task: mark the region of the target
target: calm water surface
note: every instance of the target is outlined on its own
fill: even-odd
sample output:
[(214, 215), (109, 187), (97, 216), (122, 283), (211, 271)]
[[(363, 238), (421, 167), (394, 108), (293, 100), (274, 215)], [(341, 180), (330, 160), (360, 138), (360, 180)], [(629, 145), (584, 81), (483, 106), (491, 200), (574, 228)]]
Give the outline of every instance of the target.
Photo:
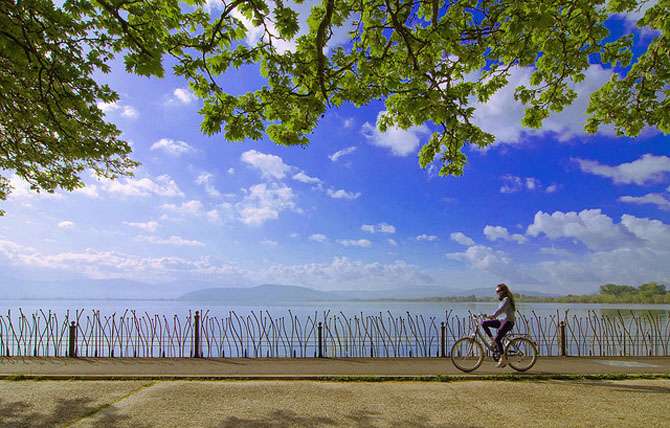
[[(0, 316), (6, 316), (10, 310), (13, 317), (19, 315), (19, 308), (27, 316), (43, 311), (50, 311), (63, 318), (69, 311), (71, 319), (80, 310), (86, 315), (91, 314), (93, 310), (99, 310), (102, 315), (122, 314), (127, 310), (135, 310), (137, 315), (144, 314), (172, 317), (173, 315), (186, 316), (191, 312), (200, 311), (216, 318), (228, 317), (231, 311), (240, 316), (254, 314), (269, 314), (272, 318), (287, 317), (291, 314), (303, 318), (316, 315), (321, 319), (326, 312), (332, 316), (343, 314), (348, 317), (382, 315), (386, 318), (390, 312), (394, 317), (406, 316), (408, 311), (412, 316), (434, 317), (438, 319), (444, 319), (448, 313), (452, 316), (466, 316), (470, 313), (492, 313), (498, 305), (493, 302), (374, 302), (305, 302), (289, 304), (253, 306), (214, 304), (203, 302), (187, 302), (172, 300), (0, 300)], [(526, 317), (565, 316), (585, 316), (590, 312), (611, 316), (621, 315), (625, 318), (650, 314), (655, 317), (670, 317), (670, 305), (612, 304), (567, 304), (545, 303), (517, 303), (518, 312)]]

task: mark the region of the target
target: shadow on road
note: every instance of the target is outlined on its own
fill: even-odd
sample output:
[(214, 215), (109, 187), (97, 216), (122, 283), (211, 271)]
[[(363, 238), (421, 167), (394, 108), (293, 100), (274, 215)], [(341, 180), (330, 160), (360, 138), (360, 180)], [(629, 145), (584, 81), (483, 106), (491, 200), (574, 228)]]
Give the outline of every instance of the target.
[[(45, 399), (46, 409), (39, 403), (32, 403), (21, 401), (0, 401), (0, 427), (7, 428), (51, 428), (70, 423), (84, 416), (95, 412), (99, 407), (94, 404), (92, 400), (80, 398), (74, 399), (59, 399), (53, 400)], [(114, 427), (130, 418), (112, 407), (108, 407), (95, 415), (95, 427)]]
[[(321, 428), (345, 426), (353, 428), (371, 428), (391, 426), (389, 421), (380, 422), (382, 415), (376, 412), (360, 411), (347, 415), (342, 415), (337, 419), (324, 416), (308, 416), (296, 414), (295, 412), (283, 410), (277, 410), (269, 414), (261, 415), (255, 418), (228, 417), (219, 424), (214, 424), (211, 428), (260, 428), (299, 427)], [(431, 423), (422, 416), (418, 416), (411, 419), (399, 420), (393, 420), (392, 425), (407, 428), (481, 428), (473, 425), (452, 425), (447, 422), (436, 424)]]

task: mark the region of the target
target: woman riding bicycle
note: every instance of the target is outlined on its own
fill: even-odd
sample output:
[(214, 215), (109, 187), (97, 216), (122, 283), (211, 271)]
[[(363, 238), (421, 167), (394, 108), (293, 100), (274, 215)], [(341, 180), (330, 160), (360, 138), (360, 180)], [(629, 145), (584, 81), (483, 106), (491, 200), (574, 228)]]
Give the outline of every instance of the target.
[[(495, 313), (487, 317), (488, 319), (482, 322), (482, 326), (489, 339), (491, 345), (500, 355), (500, 359), (496, 367), (504, 367), (507, 365), (503, 351), (502, 340), (509, 331), (513, 328), (515, 321), (515, 303), (513, 295), (506, 284), (502, 283), (496, 286), (496, 291), (497, 297), (501, 302)], [(491, 335), (490, 328), (497, 328), (495, 339)], [(500, 315), (501, 319), (495, 319)]]

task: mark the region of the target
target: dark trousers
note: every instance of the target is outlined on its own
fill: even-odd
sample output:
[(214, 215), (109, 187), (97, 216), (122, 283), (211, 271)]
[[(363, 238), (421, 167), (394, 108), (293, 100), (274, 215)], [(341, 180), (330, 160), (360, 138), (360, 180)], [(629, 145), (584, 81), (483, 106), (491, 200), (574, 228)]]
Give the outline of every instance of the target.
[(513, 328), (514, 322), (506, 321), (508, 320), (501, 321), (498, 319), (494, 319), (490, 320), (486, 320), (482, 322), (482, 326), (488, 337), (492, 337), (490, 330), (491, 327), (496, 329), (496, 334), (494, 340), (498, 348), (498, 352), (502, 353), (503, 351), (502, 340), (507, 333)]

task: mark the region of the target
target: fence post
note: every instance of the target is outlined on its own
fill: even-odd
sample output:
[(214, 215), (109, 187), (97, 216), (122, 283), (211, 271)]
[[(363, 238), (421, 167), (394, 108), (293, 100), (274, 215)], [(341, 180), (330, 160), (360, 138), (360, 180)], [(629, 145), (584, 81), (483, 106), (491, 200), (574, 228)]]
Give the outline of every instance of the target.
[(445, 323), (441, 321), (441, 336), (440, 357), (446, 357), (446, 330)]
[(194, 325), (194, 350), (193, 354), (194, 358), (198, 358), (201, 356), (200, 353), (200, 316), (198, 311), (195, 312)]
[(318, 358), (323, 358), (322, 339), (322, 322), (319, 322), (318, 325)]
[(74, 321), (72, 321), (69, 327), (69, 349), (68, 356), (71, 357), (76, 357), (76, 325)]
[(565, 323), (566, 322), (563, 321), (559, 322), (559, 356), (567, 356), (567, 352), (566, 351), (567, 347), (566, 344), (566, 340)]

